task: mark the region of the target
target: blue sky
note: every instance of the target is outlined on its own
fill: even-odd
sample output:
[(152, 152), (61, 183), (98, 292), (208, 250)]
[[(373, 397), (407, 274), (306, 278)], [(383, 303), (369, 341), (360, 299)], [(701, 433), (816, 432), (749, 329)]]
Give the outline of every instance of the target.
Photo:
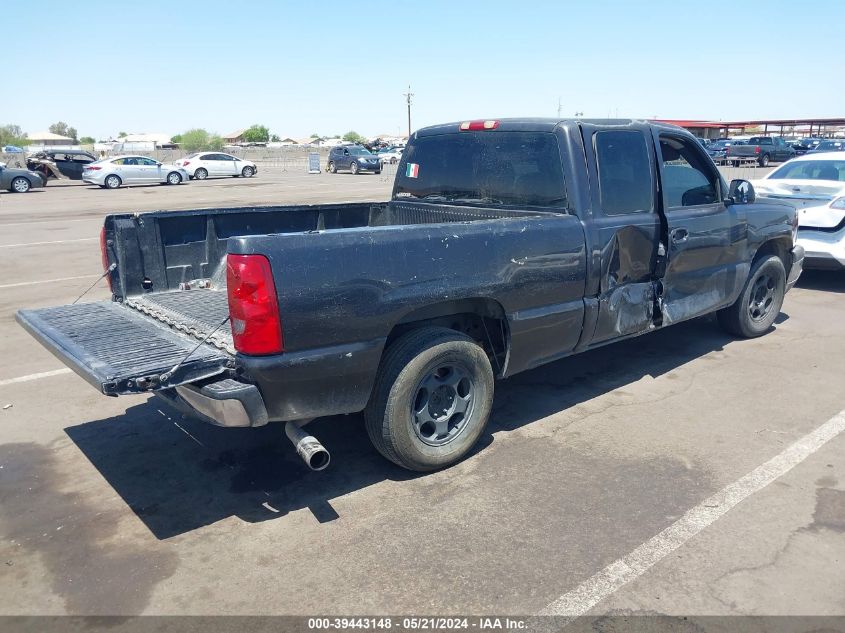
[[(33, 133), (60, 119), (76, 127), (81, 135), (103, 137), (120, 131), (177, 133), (193, 126), (224, 133), (260, 122), (282, 136), (343, 133), (352, 129), (367, 135), (404, 132), (407, 124), (403, 93), (410, 82), (414, 94), (413, 127), (468, 118), (556, 115), (560, 97), (563, 115), (682, 118), (723, 119), (845, 116), (845, 55), (842, 51), (845, 1), (817, 0), (811, 5), (783, 1), (633, 2), (515, 2), (365, 1), (353, 2), (185, 1), (70, 2), (53, 0), (37, 3), (5, 0), (0, 31), (6, 80), (0, 84), (0, 124), (14, 123)], [(40, 59), (38, 42), (46, 42)]]

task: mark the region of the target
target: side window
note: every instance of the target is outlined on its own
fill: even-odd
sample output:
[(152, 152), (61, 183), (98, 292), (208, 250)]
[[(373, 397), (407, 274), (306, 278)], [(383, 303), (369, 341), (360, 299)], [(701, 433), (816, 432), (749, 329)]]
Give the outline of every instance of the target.
[(594, 137), (595, 151), (599, 176), (601, 207), (605, 214), (612, 215), (635, 213), (648, 213), (653, 211), (653, 190), (651, 165), (644, 135), (638, 131), (598, 131)]
[(148, 166), (156, 166), (157, 162), (151, 159), (147, 158), (140, 158), (138, 159), (138, 163), (139, 165)]
[(660, 148), (662, 156), (662, 178), (665, 201), (667, 208), (712, 204), (718, 201), (718, 175), (702, 154), (697, 143), (689, 139), (660, 134)]
[(124, 165), (125, 163), (125, 159), (116, 159), (112, 161), (112, 164), (119, 165)]

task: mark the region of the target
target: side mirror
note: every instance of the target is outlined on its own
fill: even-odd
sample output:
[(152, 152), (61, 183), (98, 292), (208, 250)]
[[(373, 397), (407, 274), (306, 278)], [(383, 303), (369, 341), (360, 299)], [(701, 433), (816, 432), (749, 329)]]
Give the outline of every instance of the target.
[(729, 189), (729, 204), (747, 204), (754, 203), (756, 199), (756, 195), (753, 186), (749, 181), (741, 179), (735, 179), (731, 181)]

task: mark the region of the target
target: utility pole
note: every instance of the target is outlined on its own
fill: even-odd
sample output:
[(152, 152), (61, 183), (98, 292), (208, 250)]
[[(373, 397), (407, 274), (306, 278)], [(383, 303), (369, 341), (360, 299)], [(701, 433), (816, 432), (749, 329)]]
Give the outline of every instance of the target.
[(557, 117), (560, 118), (561, 116), (562, 108), (562, 104), (561, 99), (559, 96), (557, 112)]
[(412, 128), (411, 130), (411, 112), (412, 98), (415, 94), (411, 92), (411, 88), (409, 84), (408, 88), (408, 92), (403, 94), (406, 98), (407, 107), (408, 127), (408, 136), (410, 140)]

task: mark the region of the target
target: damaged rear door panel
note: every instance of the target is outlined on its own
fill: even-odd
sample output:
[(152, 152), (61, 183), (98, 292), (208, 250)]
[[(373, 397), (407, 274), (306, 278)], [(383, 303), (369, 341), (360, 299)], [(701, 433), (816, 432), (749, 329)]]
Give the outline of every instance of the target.
[(584, 124), (582, 130), (590, 181), (599, 185), (591, 187), (592, 214), (588, 224), (593, 246), (591, 262), (593, 269), (590, 290), (596, 294), (598, 302), (596, 324), (590, 343), (597, 344), (619, 337), (642, 333), (653, 327), (655, 295), (654, 276), (661, 233), (661, 223), (655, 203), (655, 181), (653, 153), (648, 126), (633, 124), (625, 127)]

